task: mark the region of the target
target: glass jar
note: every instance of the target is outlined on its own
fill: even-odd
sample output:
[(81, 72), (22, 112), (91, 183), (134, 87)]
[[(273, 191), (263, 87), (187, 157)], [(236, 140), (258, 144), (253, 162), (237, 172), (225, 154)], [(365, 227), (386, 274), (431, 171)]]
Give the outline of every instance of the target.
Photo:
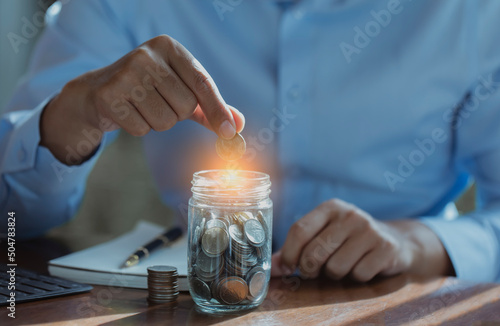
[(269, 197), (271, 184), (269, 175), (263, 173), (248, 171), (216, 170), (208, 170), (194, 173), (192, 183), (192, 196), (189, 201), (188, 254), (188, 272), (189, 290), (194, 301), (202, 310), (212, 312), (221, 312), (251, 309), (261, 304), (267, 293), (270, 276), (271, 262), (272, 214), (272, 202)]

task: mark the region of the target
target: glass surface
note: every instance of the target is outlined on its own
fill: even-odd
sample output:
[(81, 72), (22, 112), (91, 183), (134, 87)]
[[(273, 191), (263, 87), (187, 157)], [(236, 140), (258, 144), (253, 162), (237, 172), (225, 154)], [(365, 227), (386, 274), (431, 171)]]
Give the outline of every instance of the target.
[[(196, 173), (193, 179), (193, 197), (189, 200), (188, 257), (188, 271), (189, 289), (194, 301), (202, 310), (210, 312), (224, 312), (251, 309), (261, 304), (267, 293), (270, 276), (272, 232), (272, 203), (269, 196), (270, 179), (266, 174), (244, 171), (243, 178), (234, 183), (218, 180), (209, 180), (222, 175), (216, 171), (202, 171), (206, 175), (200, 178)], [(214, 192), (217, 196), (213, 197)]]

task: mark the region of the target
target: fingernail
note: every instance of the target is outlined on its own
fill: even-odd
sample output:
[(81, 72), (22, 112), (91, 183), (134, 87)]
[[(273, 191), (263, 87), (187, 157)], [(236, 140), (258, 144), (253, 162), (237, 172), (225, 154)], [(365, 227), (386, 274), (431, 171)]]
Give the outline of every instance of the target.
[(219, 132), (222, 137), (227, 139), (231, 139), (235, 136), (236, 132), (236, 131), (232, 124), (227, 120), (220, 125)]
[(281, 269), (283, 273), (283, 274), (288, 275), (292, 274), (294, 270), (294, 269), (291, 268), (287, 266), (283, 265), (282, 267), (281, 265)]

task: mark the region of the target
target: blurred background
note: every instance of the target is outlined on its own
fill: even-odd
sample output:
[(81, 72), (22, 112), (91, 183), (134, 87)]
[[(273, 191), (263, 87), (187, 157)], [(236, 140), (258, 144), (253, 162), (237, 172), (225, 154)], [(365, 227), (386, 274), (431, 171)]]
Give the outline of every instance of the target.
[[(105, 241), (130, 230), (139, 219), (149, 220), (168, 227), (173, 224), (173, 212), (162, 203), (155, 188), (144, 157), (140, 138), (134, 137), (122, 132), (116, 141), (108, 147), (96, 165), (88, 180), (87, 191), (77, 216), (69, 223), (50, 232), (49, 237), (68, 243), (71, 250), (78, 250)], [(9, 33), (21, 34), (22, 27), (26, 20), (33, 21), (33, 16), (42, 13), (54, 1), (48, 0), (0, 0), (0, 112), (2, 112), (27, 68), (30, 55), (43, 28), (39, 28), (27, 41), (20, 44), (17, 50), (11, 44), (8, 37)], [(474, 189), (472, 188), (456, 202), (461, 214), (474, 209)]]

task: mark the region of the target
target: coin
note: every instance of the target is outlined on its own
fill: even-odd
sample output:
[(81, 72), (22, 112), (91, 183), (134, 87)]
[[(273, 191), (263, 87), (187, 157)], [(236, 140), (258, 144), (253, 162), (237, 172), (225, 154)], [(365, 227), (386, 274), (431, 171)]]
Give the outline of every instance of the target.
[(247, 296), (248, 292), (248, 287), (246, 282), (242, 278), (235, 276), (231, 276), (221, 281), (219, 292), (219, 296), (221, 300), (228, 304), (232, 305), (237, 304), (244, 300)]
[(221, 300), (218, 295), (219, 289), (219, 283), (223, 280), (215, 280), (211, 283), (210, 287), (212, 298), (213, 298), (222, 303)]
[(218, 256), (218, 257), (214, 259), (216, 260), (217, 264), (213, 270), (208, 271), (204, 271), (199, 264), (195, 265), (194, 269), (197, 276), (202, 280), (206, 282), (209, 282), (215, 279), (219, 275), (223, 272), (224, 268), (224, 260), (223, 256)]
[(220, 261), (219, 259), (207, 256), (202, 250), (198, 254), (196, 261), (196, 265), (203, 271), (207, 273), (212, 273), (216, 271), (220, 265)]
[(211, 219), (206, 222), (206, 228), (208, 229), (214, 227), (219, 227), (227, 230), (227, 226), (225, 222), (222, 221), (224, 220), (218, 219)]
[(260, 297), (265, 290), (266, 286), (266, 275), (263, 269), (258, 267), (256, 267), (250, 272), (248, 277), (247, 280), (249, 291), (249, 295), (252, 299), (256, 299)]
[(195, 250), (199, 243), (200, 243), (203, 232), (205, 227), (206, 221), (206, 220), (207, 219), (203, 218), (200, 223), (200, 224), (196, 226), (194, 233), (193, 241), (192, 245), (192, 249)]
[(240, 226), (236, 224), (232, 224), (229, 228), (229, 234), (232, 240), (236, 242), (237, 244), (242, 245), (246, 245), (241, 228)]
[(244, 154), (246, 150), (246, 143), (243, 137), (238, 133), (231, 139), (224, 139), (219, 137), (216, 142), (216, 151), (219, 157), (227, 161), (232, 161), (240, 159)]
[(170, 274), (174, 273), (177, 274), (177, 268), (172, 266), (159, 265), (155, 265), (153, 266), (149, 266), (147, 269), (149, 273), (166, 273)]
[(179, 294), (178, 287), (178, 275), (176, 267), (159, 265), (147, 267), (148, 275), (147, 281), (148, 287), (148, 300), (151, 304), (172, 302), (176, 301)]
[(227, 232), (225, 229), (218, 227), (213, 227), (206, 230), (202, 237), (202, 248), (206, 255), (210, 257), (215, 257), (221, 255), (225, 251), (228, 246), (229, 241)]
[(203, 210), (196, 213), (197, 218), (194, 224), (196, 236), (200, 236), (200, 241), (195, 244), (191, 258), (190, 287), (192, 293), (202, 300), (212, 304), (216, 301), (223, 305), (244, 304), (261, 301), (266, 292), (268, 283), (268, 273), (262, 268), (269, 257), (270, 244), (267, 240), (269, 236), (263, 211), (226, 211), (219, 209), (215, 210)]
[(219, 217), (216, 219), (220, 221), (225, 224), (225, 229), (228, 230), (230, 225), (231, 225), (230, 220), (225, 217)]
[(266, 237), (265, 232), (262, 226), (258, 220), (254, 219), (248, 219), (244, 224), (244, 229), (245, 235), (249, 243), (256, 247), (260, 247), (261, 246), (265, 243), (265, 239)]
[(208, 285), (204, 282), (198, 278), (194, 277), (196, 278), (192, 278), (191, 283), (191, 287), (194, 292), (201, 298), (208, 301), (211, 299), (211, 291)]
[(263, 227), (267, 235), (268, 232), (268, 229), (267, 224), (265, 220), (262, 212), (260, 210), (257, 214), (257, 218)]

